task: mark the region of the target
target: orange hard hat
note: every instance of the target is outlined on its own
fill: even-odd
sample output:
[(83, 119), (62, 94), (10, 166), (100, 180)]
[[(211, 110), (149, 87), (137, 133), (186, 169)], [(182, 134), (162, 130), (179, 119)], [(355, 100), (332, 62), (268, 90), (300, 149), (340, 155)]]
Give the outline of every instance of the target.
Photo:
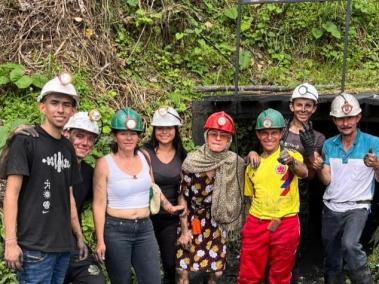
[(235, 133), (234, 124), (232, 117), (223, 111), (219, 112), (217, 112), (212, 114), (208, 117), (204, 126), (204, 130), (213, 129), (233, 134)]

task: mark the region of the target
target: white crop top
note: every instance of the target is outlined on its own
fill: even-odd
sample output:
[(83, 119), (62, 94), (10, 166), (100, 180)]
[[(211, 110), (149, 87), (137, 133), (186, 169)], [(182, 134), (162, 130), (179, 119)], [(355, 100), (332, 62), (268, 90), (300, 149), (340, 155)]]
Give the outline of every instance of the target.
[(149, 206), (149, 191), (152, 183), (149, 171), (150, 169), (148, 164), (143, 154), (139, 150), (137, 154), (142, 163), (142, 170), (134, 177), (126, 173), (119, 168), (113, 159), (111, 154), (105, 155), (105, 160), (107, 161), (109, 172), (107, 183), (107, 207), (115, 209), (126, 209), (145, 208)]

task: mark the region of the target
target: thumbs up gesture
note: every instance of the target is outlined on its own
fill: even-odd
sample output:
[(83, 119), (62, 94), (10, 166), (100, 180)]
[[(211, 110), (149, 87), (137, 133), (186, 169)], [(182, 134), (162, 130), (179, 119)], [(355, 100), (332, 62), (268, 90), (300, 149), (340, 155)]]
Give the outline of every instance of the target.
[(371, 148), (370, 148), (368, 152), (365, 156), (364, 158), (364, 162), (367, 167), (373, 167), (377, 168), (379, 166), (378, 163), (378, 158), (373, 152)]
[(319, 153), (315, 151), (312, 156), (309, 157), (309, 159), (311, 163), (313, 169), (317, 171), (322, 169), (324, 164), (324, 161), (322, 157)]

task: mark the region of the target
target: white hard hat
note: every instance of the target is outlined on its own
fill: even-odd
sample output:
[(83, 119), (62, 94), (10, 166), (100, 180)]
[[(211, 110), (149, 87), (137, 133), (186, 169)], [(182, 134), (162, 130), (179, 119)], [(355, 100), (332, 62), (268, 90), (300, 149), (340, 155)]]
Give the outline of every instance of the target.
[(308, 83), (305, 83), (298, 85), (294, 90), (290, 99), (291, 103), (294, 99), (298, 98), (309, 99), (315, 101), (317, 104), (318, 98), (318, 92), (314, 86)]
[(77, 106), (79, 103), (79, 96), (76, 91), (75, 87), (71, 84), (71, 79), (72, 81), (71, 75), (68, 73), (62, 73), (61, 75), (57, 76), (51, 80), (46, 83), (43, 87), (40, 94), (37, 98), (37, 102), (41, 102), (43, 98), (47, 95), (52, 93), (65, 94), (71, 96), (75, 101)]
[(179, 115), (175, 109), (171, 107), (162, 107), (157, 110), (154, 113), (151, 125), (154, 126), (180, 126), (182, 125), (180, 116)]
[(361, 111), (360, 105), (356, 97), (350, 94), (345, 93), (341, 93), (341, 94), (334, 98), (334, 99), (331, 104), (331, 108), (330, 115), (337, 118), (355, 116), (361, 113), (362, 109)]
[(100, 114), (97, 110), (93, 110), (88, 113), (89, 112), (78, 112), (74, 114), (64, 126), (64, 130), (76, 129), (80, 129), (99, 135), (100, 133), (99, 127), (97, 122), (100, 118)]

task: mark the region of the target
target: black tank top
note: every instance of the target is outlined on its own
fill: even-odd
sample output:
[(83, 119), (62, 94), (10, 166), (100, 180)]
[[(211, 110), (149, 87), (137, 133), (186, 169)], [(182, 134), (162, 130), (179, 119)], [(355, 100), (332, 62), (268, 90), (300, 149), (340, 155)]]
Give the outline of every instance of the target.
[[(173, 205), (177, 205), (178, 194), (179, 190), (181, 168), (182, 162), (177, 153), (176, 152), (174, 158), (170, 162), (166, 164), (161, 162), (158, 158), (155, 151), (149, 148), (145, 148), (148, 152), (150, 154), (152, 167), (155, 183), (159, 185), (162, 191), (165, 196)], [(162, 208), (159, 214), (167, 214)]]

